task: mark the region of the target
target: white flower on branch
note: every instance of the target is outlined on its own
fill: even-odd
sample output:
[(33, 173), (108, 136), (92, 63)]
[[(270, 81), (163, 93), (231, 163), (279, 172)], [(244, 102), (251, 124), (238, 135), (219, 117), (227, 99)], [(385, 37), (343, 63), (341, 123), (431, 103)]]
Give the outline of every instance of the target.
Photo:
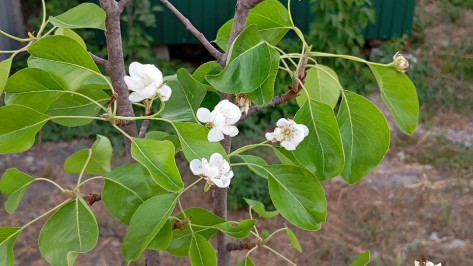
[(124, 80), (127, 85), (129, 90), (133, 92), (129, 96), (129, 100), (132, 102), (139, 102), (145, 99), (150, 99), (154, 98), (158, 94), (163, 101), (167, 101), (170, 97), (172, 93), (171, 88), (163, 83), (163, 76), (161, 71), (155, 66), (151, 64), (142, 64), (138, 62), (132, 62), (129, 67), (129, 72), (130, 76), (125, 75)]
[(403, 55), (398, 52), (394, 55), (393, 59), (394, 61), (393, 60), (394, 65), (398, 71), (403, 73), (407, 70), (409, 66), (409, 62), (408, 61)]
[(283, 147), (287, 150), (295, 150), (299, 143), (303, 141), (304, 138), (308, 135), (309, 131), (305, 125), (301, 124), (296, 124), (293, 120), (281, 118), (277, 123), (277, 127), (273, 132), (269, 132), (265, 135), (267, 139), (273, 142), (279, 141)]
[(224, 159), (222, 155), (218, 153), (213, 153), (208, 161), (206, 158), (202, 158), (202, 160), (196, 159), (192, 160), (190, 164), (190, 168), (193, 174), (203, 177), (210, 185), (215, 184), (217, 187), (224, 188), (228, 187), (233, 176), (233, 171), (230, 170), (230, 166), (228, 162)]
[(212, 112), (206, 108), (199, 108), (196, 115), (199, 121), (206, 123), (206, 126), (212, 127), (208, 135), (208, 140), (211, 142), (217, 142), (223, 140), (225, 135), (233, 137), (239, 133), (238, 128), (234, 124), (240, 120), (241, 114), (240, 108), (227, 100), (222, 100), (217, 104)]
[(421, 265), (429, 266), (441, 266), (441, 263), (435, 264), (432, 262), (427, 260), (426, 262), (423, 262), (423, 264), (420, 264), (419, 261), (415, 260), (415, 266), (423, 266)]

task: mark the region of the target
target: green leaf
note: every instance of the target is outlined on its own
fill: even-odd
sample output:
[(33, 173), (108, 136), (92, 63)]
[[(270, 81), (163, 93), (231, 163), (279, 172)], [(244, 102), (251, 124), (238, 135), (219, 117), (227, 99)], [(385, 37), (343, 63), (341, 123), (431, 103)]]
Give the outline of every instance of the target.
[(53, 17), (49, 17), (49, 22), (57, 27), (74, 29), (77, 28), (94, 28), (98, 29), (105, 30), (105, 20), (106, 16), (105, 11), (98, 6), (94, 4), (90, 3), (83, 3), (65, 12), (60, 15)]
[(165, 224), (163, 226), (155, 237), (150, 243), (146, 249), (149, 249), (158, 251), (165, 250), (169, 245), (172, 239), (173, 234), (172, 231), (172, 225), (170, 221), (171, 220), (166, 220)]
[(160, 141), (165, 140), (167, 140), (173, 143), (175, 149), (175, 153), (179, 152), (182, 148), (181, 147), (180, 141), (178, 137), (173, 135), (169, 135), (168, 133), (160, 131), (150, 131), (146, 133), (145, 138), (146, 139), (151, 139)]
[(273, 99), (275, 83), (278, 71), (280, 57), (278, 52), (274, 49), (270, 49), (271, 53), (271, 68), (269, 76), (260, 87), (253, 91), (247, 94), (248, 99), (250, 99), (253, 103), (257, 105), (261, 105), (269, 103)]
[(40, 250), (43, 257), (52, 265), (73, 265), (77, 257), (78, 253), (85, 253), (93, 249), (97, 242), (98, 238), (98, 227), (97, 222), (89, 206), (82, 198), (80, 194), (76, 194), (76, 199), (65, 204), (54, 214), (50, 217), (41, 230), (38, 241)]
[(221, 92), (234, 94), (251, 92), (260, 87), (270, 74), (272, 67), (271, 52), (273, 49), (268, 46), (261, 37), (256, 26), (252, 25), (243, 31), (236, 39), (229, 53), (227, 64), (226, 68), (220, 73), (216, 75), (208, 75), (207, 80), (214, 88)]
[(9, 58), (4, 60), (0, 62), (0, 95), (1, 95), (7, 82), (7, 80), (9, 76), (13, 57), (11, 57)]
[(110, 171), (111, 171), (110, 163), (112, 155), (112, 147), (109, 139), (104, 136), (98, 135), (96, 140), (90, 149), (84, 149), (77, 152), (73, 154), (67, 158), (64, 164), (64, 168), (67, 173), (72, 174), (77, 174), (81, 173), (85, 165), (84, 174), (91, 174), (102, 175)]
[(305, 230), (314, 231), (320, 229), (321, 223), (325, 221), (326, 217), (326, 201), (324, 192), (322, 187), (313, 174), (306, 169), (290, 165), (271, 165), (264, 168), (268, 169), (268, 183), (270, 196), (276, 209), (290, 222), (296, 226)]
[(27, 107), (18, 105), (8, 105), (0, 108), (0, 154), (22, 152), (28, 149), (33, 145), (36, 133), (39, 131), (49, 118), (48, 116)]
[(368, 264), (370, 260), (370, 254), (369, 250), (367, 250), (356, 257), (355, 260), (348, 266), (364, 266)]
[(272, 218), (278, 215), (279, 213), (277, 210), (273, 211), (266, 211), (265, 208), (264, 204), (258, 201), (245, 198), (244, 199), (249, 206), (261, 217), (269, 219), (270, 218)]
[(9, 214), (13, 214), (17, 208), (25, 192), (28, 188), (34, 181), (34, 178), (28, 175), (23, 173), (17, 169), (13, 168), (10, 168), (5, 171), (0, 181), (0, 191), (8, 197), (8, 199), (5, 203), (5, 208)]
[(175, 162), (174, 155), (175, 155), (174, 146), (170, 141), (158, 141), (150, 139), (145, 139), (133, 138), (131, 149), (132, 157), (144, 166), (150, 173), (158, 185), (167, 190), (175, 192), (182, 190), (184, 186)]
[(282, 164), (293, 165), (303, 167), (301, 163), (297, 160), (292, 152), (285, 149), (286, 148), (276, 147), (272, 146), (271, 148), (275, 153), (281, 163)]
[(164, 194), (155, 196), (147, 200), (142, 204), (138, 208), (133, 215), (130, 222), (129, 228), (123, 241), (122, 251), (125, 258), (128, 262), (135, 260), (140, 256), (143, 251), (152, 241), (166, 222), (168, 218), (174, 209), (178, 196), (177, 194)]
[(202, 236), (198, 234), (193, 234), (189, 250), (189, 258), (192, 266), (217, 266), (217, 260), (215, 252), (213, 246)]
[(27, 68), (19, 71), (9, 78), (5, 87), (6, 96), (5, 97), (5, 101), (6, 105), (13, 105), (13, 104), (26, 106), (39, 112), (45, 113), (51, 104), (59, 98), (64, 92), (64, 90), (49, 73), (40, 69), (32, 68)]
[[(305, 87), (309, 95), (310, 99), (328, 104), (333, 110), (337, 103), (340, 96), (340, 92), (338, 78), (337, 74), (330, 68), (326, 66), (318, 64), (316, 68), (312, 68), (308, 70), (305, 80)], [(301, 108), (303, 106), (307, 99), (306, 93), (303, 90), (296, 99), (297, 103)]]
[[(190, 208), (185, 211), (187, 217), (192, 217), (191, 221), (193, 225), (208, 226), (208, 228), (197, 227), (193, 227), (193, 231), (201, 235), (206, 239), (209, 240), (218, 230), (211, 226), (225, 222), (225, 220), (215, 215), (204, 209), (200, 208)], [(188, 252), (192, 236), (192, 232), (187, 225), (183, 230), (177, 229), (173, 231), (173, 238), (166, 250), (168, 252), (174, 256), (181, 257), (188, 256)], [(184, 216), (181, 212), (177, 217), (180, 219), (184, 219)]]
[(166, 191), (157, 185), (148, 171), (144, 167), (137, 163), (134, 164), (119, 166), (104, 176), (105, 181), (102, 193), (102, 200), (110, 213), (116, 218), (128, 225), (133, 214), (138, 207), (145, 201), (155, 195), (168, 193)]
[(68, 37), (74, 40), (81, 45), (82, 48), (87, 51), (87, 47), (84, 41), (77, 33), (70, 29), (66, 28), (59, 28), (55, 31), (55, 35), (60, 35)]
[(48, 36), (41, 39), (31, 45), (28, 52), (33, 56), (29, 58), (28, 63), (29, 67), (39, 68), (48, 71), (63, 88), (74, 91), (84, 84), (85, 81), (100, 72), (90, 56), (75, 40), (64, 36)]
[[(251, 155), (237, 155), (246, 163), (254, 164), (258, 165), (263, 166), (263, 167), (268, 165), (266, 161), (260, 157)], [(263, 169), (259, 167), (255, 167), (251, 165), (248, 165), (248, 168), (253, 172), (259, 176), (263, 177), (263, 178), (267, 179), (267, 172)]]
[(382, 99), (389, 109), (396, 123), (402, 132), (411, 135), (417, 127), (419, 115), (419, 103), (415, 87), (406, 74), (398, 71), (393, 66), (384, 66), (372, 64), (368, 64), (376, 79), (381, 92)]
[(18, 236), (22, 229), (23, 228), (17, 227), (0, 227), (0, 265), (8, 266), (12, 266), (14, 265), (14, 261), (15, 259), (13, 250), (15, 242)]
[[(46, 113), (47, 115), (56, 116), (88, 116), (95, 117), (102, 109), (94, 103), (87, 99), (78, 95), (65, 93), (50, 105)], [(94, 100), (100, 104), (104, 104), (109, 100), (110, 96), (100, 89), (95, 88), (95, 85), (83, 85), (75, 92)], [(51, 120), (54, 122), (63, 126), (72, 127), (80, 126), (88, 124), (94, 120), (93, 118), (88, 119), (88, 118), (58, 118)]]
[(208, 84), (205, 77), (208, 75), (215, 75), (221, 72), (222, 68), (220, 64), (216, 61), (210, 61), (201, 65), (196, 69), (192, 75), (193, 78), (199, 82), (203, 84)]
[(186, 158), (189, 162), (195, 159), (200, 159), (205, 158), (209, 159), (213, 153), (220, 153), (226, 161), (228, 159), (227, 155), (220, 142), (208, 142), (207, 137), (209, 130), (205, 127), (199, 124), (191, 123), (179, 122), (174, 124), (174, 126), (181, 142), (182, 149)]
[(375, 105), (363, 97), (348, 91), (344, 91), (345, 95), (339, 109), (337, 120), (339, 126), (345, 153), (345, 166), (341, 175), (349, 184), (353, 184), (359, 181), (378, 165), (386, 153), (390, 142), (390, 132), (385, 118)]
[(293, 232), (290, 228), (286, 226), (286, 233), (291, 244), (291, 248), (292, 247), (301, 253), (302, 253), (302, 250), (298, 240), (297, 239), (297, 238)]
[(254, 266), (254, 264), (249, 257), (245, 257), (244, 260), (240, 261), (237, 265), (236, 263), (236, 266)]
[(195, 114), (205, 96), (207, 91), (201, 83), (197, 81), (188, 73), (186, 69), (179, 69), (177, 72), (177, 79), (168, 80), (167, 85), (171, 87), (172, 91), (172, 97), (166, 102), (165, 107), (161, 115), (164, 118), (174, 121), (194, 121), (199, 122), (197, 119)]
[(299, 124), (303, 124), (307, 126), (309, 130), (309, 135), (301, 142), (293, 153), (295, 158), (306, 168), (313, 172), (319, 181), (324, 181), (336, 176), (343, 170), (344, 162), (344, 153), (340, 133), (333, 109), (327, 104), (309, 99), (294, 116), (294, 121)]
[(251, 219), (241, 220), (238, 224), (234, 225), (236, 224), (232, 222), (226, 222), (219, 224), (215, 225), (215, 227), (229, 236), (236, 239), (243, 239), (247, 237), (248, 236), (255, 225), (257, 221)]
[[(265, 0), (251, 10), (248, 16), (246, 26), (256, 24), (264, 40), (273, 45), (277, 45), (279, 42), (286, 34), (292, 25), (290, 21), (288, 11), (279, 1), (273, 0)], [(220, 28), (217, 34), (216, 42), (222, 50), (226, 50), (233, 22), (231, 19)], [(276, 16), (273, 14), (279, 14)]]

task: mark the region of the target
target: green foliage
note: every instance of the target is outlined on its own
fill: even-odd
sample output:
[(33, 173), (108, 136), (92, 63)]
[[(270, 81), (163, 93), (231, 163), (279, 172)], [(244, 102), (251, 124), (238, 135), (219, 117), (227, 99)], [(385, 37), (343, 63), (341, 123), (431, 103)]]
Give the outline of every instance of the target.
[[(313, 45), (313, 50), (339, 54), (344, 54), (360, 56), (360, 49), (364, 44), (364, 39), (363, 32), (369, 22), (374, 22), (375, 17), (375, 13), (371, 6), (371, 0), (349, 0), (343, 1), (321, 0), (310, 0), (315, 19), (310, 26), (310, 30), (306, 40)], [(341, 81), (345, 88), (358, 93), (369, 93), (371, 89), (370, 83), (366, 83), (369, 79), (370, 75), (368, 70), (365, 66), (344, 60), (336, 59), (324, 59), (318, 60), (318, 63), (325, 65), (335, 70), (339, 76)]]
[(370, 260), (370, 254), (369, 250), (367, 250), (356, 257), (350, 264), (350, 266), (364, 266), (368, 264)]
[[(36, 134), (48, 120), (69, 127), (89, 124), (93, 120), (100, 120), (127, 137), (131, 144), (130, 155), (137, 163), (111, 169), (112, 147), (109, 138), (99, 135), (90, 149), (81, 150), (66, 158), (65, 172), (79, 174), (76, 187), (69, 190), (49, 179), (31, 177), (11, 168), (0, 180), (0, 190), (9, 197), (6, 209), (13, 214), (29, 184), (37, 180), (48, 181), (68, 196), (67, 200), (24, 226), (0, 229), (0, 252), (6, 265), (13, 265), (12, 245), (22, 229), (55, 211), (41, 230), (38, 243), (42, 254), (51, 265), (73, 265), (78, 254), (90, 251), (97, 244), (98, 228), (96, 218), (79, 190), (86, 183), (101, 179), (105, 181), (102, 196), (105, 206), (113, 216), (129, 226), (123, 242), (122, 253), (128, 263), (138, 259), (145, 249), (164, 250), (175, 256), (187, 256), (192, 265), (217, 265), (216, 254), (209, 240), (219, 231), (234, 239), (254, 238), (258, 243), (251, 251), (264, 246), (277, 255), (281, 255), (267, 246), (272, 236), (285, 230), (292, 247), (301, 252), (301, 247), (294, 233), (286, 226), (272, 233), (259, 234), (252, 210), (262, 218), (271, 218), (281, 214), (287, 221), (304, 230), (315, 231), (320, 229), (327, 216), (327, 203), (321, 182), (340, 174), (350, 185), (358, 182), (381, 161), (389, 146), (389, 130), (385, 119), (376, 106), (360, 95), (343, 89), (335, 69), (317, 63), (327, 57), (339, 57), (368, 65), (383, 94), (383, 99), (388, 105), (402, 131), (411, 134), (417, 125), (418, 104), (412, 83), (393, 63), (383, 64), (373, 63), (357, 57), (319, 52), (313, 50), (293, 23), (290, 13), (276, 0), (267, 0), (251, 11), (248, 25), (236, 39), (228, 52), (227, 64), (223, 69), (214, 62), (206, 64), (192, 75), (184, 69), (177, 70), (177, 75), (165, 78), (173, 91), (171, 99), (165, 103), (158, 93), (162, 82), (154, 79), (160, 71), (149, 66), (132, 70), (126, 81), (144, 85), (133, 86), (137, 93), (146, 93), (147, 97), (142, 103), (135, 103), (137, 110), (145, 110), (146, 116), (121, 116), (118, 106), (124, 104), (109, 98), (107, 91), (114, 92), (109, 79), (102, 74), (85, 49), (89, 47), (71, 28), (104, 28), (103, 11), (93, 4), (80, 5), (42, 24), (37, 35), (26, 40), (29, 44), (17, 52), (29, 52), (28, 66), (11, 77), (6, 83), (5, 105), (0, 110), (0, 153), (21, 152), (31, 147)], [(233, 136), (233, 120), (240, 112), (225, 109), (236, 107), (228, 102), (214, 109), (210, 123), (203, 126), (194, 115), (200, 106), (214, 107), (221, 97), (244, 94), (256, 104), (270, 103), (276, 93), (286, 93), (278, 98), (282, 104), (297, 93), (304, 93), (289, 108), (274, 110), (267, 109), (254, 118), (259, 124), (247, 124), (242, 147), (227, 153), (222, 143), (208, 141), (209, 127)], [(201, 208), (183, 209), (180, 196), (202, 180), (206, 189), (214, 185), (224, 187), (229, 185), (215, 180), (229, 180), (234, 174), (233, 183), (229, 203), (237, 206), (243, 199), (250, 207), (249, 219), (239, 221), (227, 221)], [(367, 24), (360, 17), (371, 14), (367, 9), (360, 13), (356, 10), (368, 2), (359, 0), (342, 7), (339, 2), (319, 1), (320, 7), (328, 10), (328, 19), (339, 18), (348, 27), (342, 16), (354, 11), (357, 20)], [(158, 129), (140, 138), (123, 130), (127, 121), (148, 120)], [(302, 41), (301, 51), (287, 53), (275, 47), (291, 28)], [(191, 165), (191, 171), (200, 177), (191, 185), (185, 186), (176, 164), (176, 153), (181, 151), (185, 160), (182, 165)], [(152, 14), (139, 12), (128, 6), (128, 29), (131, 34), (136, 16), (144, 23)], [(274, 129), (274, 138), (263, 142), (244, 146), (249, 139), (261, 139), (263, 130)], [(356, 31), (344, 29), (348, 42), (362, 44)], [(219, 32), (220, 45), (224, 46), (229, 27), (227, 22)], [(1, 77), (7, 76), (10, 70), (8, 61), (0, 65)], [(261, 147), (272, 155), (263, 157), (261, 150), (250, 155), (241, 153)], [(43, 30), (52, 25), (61, 26), (56, 35)], [(136, 1), (143, 8), (149, 7), (149, 1)], [(295, 119), (284, 122), (274, 123), (282, 117)], [(180, 212), (177, 216), (171, 216), (177, 204)], [(84, 181), (83, 174), (98, 175)], [(247, 257), (240, 265), (253, 265)], [(230, 163), (230, 158), (239, 158), (242, 162)], [(305, 70), (308, 69), (307, 83), (303, 84)], [(276, 211), (265, 210), (272, 203)], [(280, 147), (270, 141), (283, 143)], [(252, 136), (247, 129), (255, 129)], [(137, 51), (142, 57), (146, 52)]]

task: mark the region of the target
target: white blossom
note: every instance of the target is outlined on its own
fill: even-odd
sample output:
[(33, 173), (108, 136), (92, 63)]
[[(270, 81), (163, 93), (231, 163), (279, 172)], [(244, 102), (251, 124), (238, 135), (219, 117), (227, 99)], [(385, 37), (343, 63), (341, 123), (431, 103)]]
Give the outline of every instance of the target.
[(301, 124), (296, 124), (293, 120), (281, 118), (277, 123), (277, 127), (273, 132), (269, 132), (265, 135), (267, 139), (273, 142), (279, 141), (282, 147), (283, 147), (287, 150), (295, 150), (299, 143), (303, 141), (304, 138), (308, 135), (309, 131), (305, 125)]
[(217, 187), (224, 188), (228, 187), (233, 176), (233, 171), (230, 170), (230, 166), (228, 162), (224, 159), (222, 155), (218, 153), (213, 153), (209, 160), (202, 158), (202, 160), (196, 159), (192, 160), (190, 164), (190, 168), (193, 174), (203, 177), (208, 182), (217, 186)]
[(130, 76), (125, 75), (124, 80), (127, 85), (129, 90), (133, 92), (129, 96), (129, 100), (132, 102), (139, 102), (146, 99), (154, 98), (158, 93), (163, 101), (167, 101), (170, 97), (172, 93), (171, 88), (163, 83), (163, 76), (161, 71), (155, 66), (151, 64), (142, 64), (138, 62), (132, 62), (129, 67), (129, 72)]
[(397, 70), (403, 73), (407, 70), (409, 66), (409, 62), (408, 61), (403, 55), (398, 52), (394, 55), (393, 60), (394, 66), (395, 66)]
[(217, 104), (212, 112), (206, 108), (199, 108), (196, 115), (199, 121), (206, 123), (206, 126), (210, 126), (211, 128), (208, 135), (208, 140), (211, 142), (217, 142), (224, 139), (224, 135), (228, 135), (232, 137), (236, 136), (239, 132), (237, 127), (233, 125), (240, 120), (241, 114), (239, 107), (232, 103), (227, 100), (222, 100)]
[[(441, 263), (435, 264), (432, 262), (427, 260), (427, 261), (422, 264), (422, 265), (426, 266), (441, 266)], [(415, 266), (421, 266), (421, 263), (420, 265), (419, 261), (415, 260)]]

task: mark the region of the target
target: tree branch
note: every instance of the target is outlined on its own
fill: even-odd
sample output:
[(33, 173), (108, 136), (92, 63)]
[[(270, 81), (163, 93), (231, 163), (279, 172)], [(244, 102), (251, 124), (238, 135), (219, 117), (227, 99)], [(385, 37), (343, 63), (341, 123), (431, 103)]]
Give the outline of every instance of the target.
[[(118, 4), (115, 0), (100, 0), (100, 5), (106, 13), (106, 30), (105, 32), (107, 45), (108, 57), (107, 63), (108, 67), (107, 72), (111, 79), (114, 89), (118, 94), (117, 102), (118, 106), (118, 115), (130, 117), (134, 116), (132, 105), (128, 98), (129, 94), (127, 86), (124, 80), (125, 73), (125, 68), (123, 54), (123, 50), (120, 25), (120, 8)], [(120, 127), (130, 136), (135, 138), (138, 134), (136, 124), (133, 120), (132, 122)], [(126, 137), (124, 137), (128, 160), (132, 161), (131, 152), (131, 141)]]
[(138, 136), (140, 138), (144, 138), (148, 130), (150, 124), (150, 120), (148, 118), (147, 120), (143, 120), (142, 122)]
[(121, 13), (122, 13), (125, 7), (131, 3), (132, 3), (133, 0), (122, 0), (118, 2), (118, 8), (120, 12)]
[(249, 241), (240, 242), (231, 242), (227, 243), (227, 251), (230, 252), (236, 250), (250, 250), (256, 246), (258, 244), (254, 242), (247, 240)]
[(90, 52), (89, 53), (89, 54), (93, 60), (96, 64), (104, 67), (107, 73), (107, 60), (99, 57), (94, 54)]
[(173, 13), (177, 16), (182, 23), (186, 26), (186, 30), (187, 30), (193, 34), (204, 46), (209, 52), (212, 56), (216, 58), (218, 62), (222, 62), (223, 59), (224, 61), (224, 55), (215, 48), (205, 37), (202, 33), (195, 28), (189, 20), (167, 0), (161, 0), (162, 3)]

